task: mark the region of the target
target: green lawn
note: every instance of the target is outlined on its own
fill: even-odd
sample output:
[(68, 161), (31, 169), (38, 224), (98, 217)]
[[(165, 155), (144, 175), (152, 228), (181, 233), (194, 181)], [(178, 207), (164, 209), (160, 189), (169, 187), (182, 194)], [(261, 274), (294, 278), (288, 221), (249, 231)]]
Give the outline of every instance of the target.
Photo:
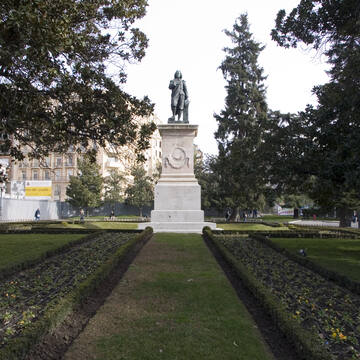
[(96, 223), (88, 224), (92, 226), (92, 228), (107, 229), (127, 229), (125, 230), (137, 229), (137, 223), (127, 222), (94, 222)]
[(2, 269), (25, 262), (25, 261), (34, 260), (38, 258), (47, 251), (55, 249), (73, 240), (79, 239), (85, 235), (80, 234), (0, 234), (0, 269)]
[(341, 239), (291, 238), (280, 238), (274, 239), (270, 239), (278, 245), (287, 249), (292, 252), (297, 253), (301, 248), (306, 249), (307, 254), (307, 258), (330, 270), (334, 271), (347, 276), (351, 279), (356, 281), (360, 281), (360, 239)]
[(217, 227), (222, 229), (225, 230), (252, 230), (271, 231), (275, 231), (288, 230), (288, 228), (284, 226), (282, 227), (273, 227), (262, 224), (250, 223), (220, 223), (222, 224), (217, 224)]
[[(115, 359), (114, 355), (119, 351), (127, 354), (126, 358), (133, 359), (253, 359), (272, 359), (262, 343), (251, 319), (244, 306), (239, 301), (233, 289), (204, 244), (200, 236), (191, 234), (156, 234), (157, 246), (166, 250), (161, 258), (163, 269), (155, 270), (152, 278), (139, 284), (132, 296), (136, 297), (151, 299), (147, 307), (145, 316), (139, 318), (135, 321), (121, 333), (108, 338), (104, 338), (98, 342), (98, 349), (103, 358)], [(164, 304), (168, 305), (167, 311), (157, 311), (159, 303), (161, 308)], [(136, 268), (139, 278), (146, 269)], [(159, 352), (161, 348), (163, 353)]]
[(271, 222), (282, 223), (294, 220), (293, 216), (277, 215), (265, 215), (260, 218), (260, 219), (264, 221)]
[(236, 293), (204, 243), (200, 235), (190, 234), (172, 234), (162, 233), (156, 235), (141, 251), (123, 279), (63, 359), (72, 360), (83, 358), (110, 359), (138, 359), (217, 360), (221, 359), (266, 360), (274, 359), (261, 337), (247, 310), (237, 297)]

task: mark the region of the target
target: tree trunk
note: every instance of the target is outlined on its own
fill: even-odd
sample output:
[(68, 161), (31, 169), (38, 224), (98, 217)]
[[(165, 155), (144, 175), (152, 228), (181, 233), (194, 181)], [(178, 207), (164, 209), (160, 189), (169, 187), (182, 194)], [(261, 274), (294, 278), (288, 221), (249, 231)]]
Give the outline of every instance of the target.
[(235, 221), (238, 217), (239, 219), (239, 209), (237, 206), (236, 208), (232, 208), (231, 210), (230, 221)]
[(139, 216), (142, 217), (142, 207), (139, 207)]
[(299, 217), (299, 209), (298, 208), (294, 208), (293, 218), (296, 219), (300, 218)]
[(350, 208), (343, 207), (339, 207), (337, 213), (340, 219), (340, 227), (351, 227), (352, 210), (348, 209)]

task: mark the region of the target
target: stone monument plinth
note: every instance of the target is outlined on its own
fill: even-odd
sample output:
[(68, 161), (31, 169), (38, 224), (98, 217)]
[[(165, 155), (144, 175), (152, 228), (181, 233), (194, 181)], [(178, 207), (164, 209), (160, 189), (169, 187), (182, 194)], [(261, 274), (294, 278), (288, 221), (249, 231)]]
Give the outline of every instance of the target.
[(155, 232), (201, 233), (204, 226), (208, 226), (213, 229), (217, 228), (215, 223), (204, 222), (204, 213), (201, 209), (201, 188), (194, 174), (194, 148), (193, 141), (197, 134), (198, 125), (185, 124), (180, 122), (175, 124), (159, 125), (158, 127), (162, 140), (162, 172), (159, 180), (155, 187), (154, 209), (151, 213), (151, 222), (138, 224), (140, 229), (151, 226)]

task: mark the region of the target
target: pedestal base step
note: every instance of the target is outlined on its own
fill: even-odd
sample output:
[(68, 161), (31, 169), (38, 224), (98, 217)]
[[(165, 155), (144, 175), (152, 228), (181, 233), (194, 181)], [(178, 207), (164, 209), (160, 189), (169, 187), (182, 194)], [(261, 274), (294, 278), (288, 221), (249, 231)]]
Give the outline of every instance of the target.
[(150, 222), (146, 223), (138, 223), (138, 229), (144, 229), (149, 226), (153, 228), (154, 233), (161, 232), (187, 233), (202, 233), (203, 228), (207, 226), (214, 230), (216, 229), (216, 224), (209, 222)]

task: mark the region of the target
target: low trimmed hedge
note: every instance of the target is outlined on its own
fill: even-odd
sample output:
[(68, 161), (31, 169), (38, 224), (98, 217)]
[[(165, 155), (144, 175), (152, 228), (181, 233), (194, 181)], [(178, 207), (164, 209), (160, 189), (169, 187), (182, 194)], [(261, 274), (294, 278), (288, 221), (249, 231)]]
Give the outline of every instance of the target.
[(317, 230), (311, 229), (296, 229), (296, 232), (292, 229), (288, 230), (276, 231), (252, 230), (245, 230), (237, 229), (235, 230), (214, 230), (213, 233), (217, 235), (222, 234), (224, 235), (239, 234), (259, 235), (264, 236), (271, 238), (279, 237), (288, 238), (338, 238), (340, 237), (345, 238), (349, 238), (354, 239), (359, 237), (355, 235), (350, 233), (325, 231), (322, 229)]
[(56, 328), (73, 312), (80, 307), (84, 302), (114, 270), (119, 264), (123, 262), (129, 253), (134, 250), (138, 250), (152, 235), (153, 231), (152, 228), (146, 228), (143, 232), (118, 249), (115, 253), (90, 276), (78, 286), (69, 294), (60, 300), (54, 301), (48, 305), (42, 317), (37, 320), (24, 329), (21, 335), (10, 340), (4, 347), (0, 349), (0, 359), (13, 360), (17, 360), (24, 359), (31, 349), (40, 341), (42, 337)]
[(78, 228), (80, 229), (72, 228), (27, 228), (29, 229), (13, 230), (9, 230), (2, 232), (0, 230), (0, 235), (1, 233), (12, 234), (30, 234), (28, 233), (35, 234), (87, 234), (95, 232), (100, 232), (105, 230), (101, 229), (84, 229)]
[(354, 293), (360, 295), (360, 283), (356, 281), (350, 279), (346, 276), (333, 271), (327, 269), (315, 263), (308, 259), (293, 253), (284, 248), (281, 247), (273, 242), (267, 237), (262, 235), (256, 234), (251, 234), (250, 237), (262, 242), (276, 251), (284, 255), (290, 259), (307, 268), (312, 271), (317, 273), (326, 279), (334, 282), (340, 286), (344, 287)]
[(40, 227), (44, 225), (49, 225), (58, 224), (59, 222), (60, 221), (48, 220), (44, 220), (40, 221), (25, 221), (5, 222), (1, 222), (0, 225), (0, 233), (12, 231), (28, 231), (36, 227)]
[(356, 228), (343, 228), (328, 226), (307, 225), (289, 224), (288, 227), (293, 230), (296, 231), (300, 231), (302, 232), (307, 231), (311, 232), (316, 231), (321, 231), (319, 232), (327, 231), (338, 234), (338, 236), (346, 236), (346, 235), (355, 237), (356, 238), (360, 237), (360, 229)]
[(275, 235), (284, 234), (289, 234), (288, 237), (293, 237), (294, 232), (289, 230), (275, 231), (258, 230), (244, 229), (237, 229), (235, 230), (213, 230), (214, 234), (218, 235), (221, 234), (227, 235), (236, 234), (270, 234), (277, 234)]
[(223, 218), (219, 219), (215, 218), (212, 218), (208, 221), (215, 222), (218, 224), (260, 224), (272, 227), (281, 227), (286, 226), (281, 223), (273, 222), (268, 222), (263, 220), (257, 219), (251, 219), (253, 218), (248, 219), (245, 221), (227, 221), (224, 219)]
[(203, 236), (214, 244), (214, 245), (245, 285), (258, 300), (264, 308), (271, 316), (276, 325), (294, 346), (299, 356), (305, 360), (331, 360), (336, 358), (328, 351), (318, 338), (314, 337), (313, 333), (301, 327), (297, 322), (281, 303), (271, 294), (269, 290), (256, 279), (243, 264), (234, 257), (218, 240), (214, 238), (210, 229), (204, 229)]
[(133, 229), (112, 229), (90, 228), (33, 228), (28, 230), (8, 231), (5, 233), (10, 234), (14, 233), (19, 234), (30, 234), (28, 233), (37, 234), (84, 234), (104, 232), (128, 232), (141, 233), (143, 230)]

